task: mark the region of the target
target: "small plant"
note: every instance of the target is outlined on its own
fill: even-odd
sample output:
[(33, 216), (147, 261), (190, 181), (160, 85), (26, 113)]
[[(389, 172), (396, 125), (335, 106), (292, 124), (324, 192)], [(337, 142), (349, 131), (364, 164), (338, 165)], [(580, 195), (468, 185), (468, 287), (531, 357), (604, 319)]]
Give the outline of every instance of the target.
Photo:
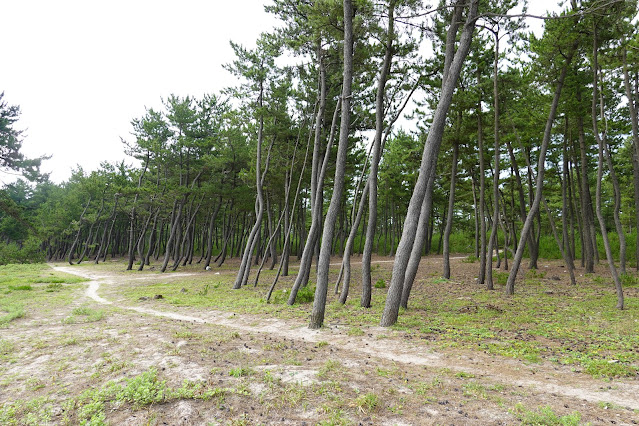
[(370, 392), (360, 396), (356, 399), (355, 403), (358, 409), (362, 412), (367, 414), (373, 411), (378, 407), (379, 403), (379, 397), (375, 394)]
[(380, 289), (386, 288), (386, 284), (385, 280), (381, 279), (379, 279), (374, 285), (375, 288)]
[(469, 255), (469, 256), (463, 259), (462, 260), (463, 263), (476, 263), (479, 259), (478, 257), (471, 255)]
[(357, 327), (351, 327), (347, 332), (348, 335), (351, 336), (361, 336), (365, 334), (363, 330), (361, 328)]
[(104, 311), (92, 309), (87, 307), (80, 307), (72, 310), (71, 315), (62, 321), (67, 324), (80, 323), (87, 323), (94, 322), (98, 321), (102, 319), (104, 315)]
[(343, 365), (338, 361), (333, 360), (329, 360), (324, 363), (324, 364), (319, 370), (318, 374), (316, 375), (321, 378), (322, 378), (326, 377), (329, 373), (337, 371)]
[(460, 378), (474, 378), (475, 376), (474, 374), (463, 371), (461, 371), (457, 373), (456, 372), (455, 377)]
[(623, 286), (626, 287), (630, 287), (637, 286), (639, 283), (639, 277), (634, 276), (630, 274), (626, 273), (627, 274), (621, 274), (620, 277)]
[(61, 290), (62, 290), (63, 287), (62, 284), (58, 283), (51, 283), (53, 284), (48, 284), (46, 288), (46, 292), (57, 292)]
[(315, 288), (313, 287), (307, 286), (300, 289), (297, 294), (296, 300), (300, 303), (309, 303), (314, 301)]
[(530, 269), (526, 271), (525, 276), (525, 277), (529, 279), (533, 279), (537, 278), (541, 279), (545, 278), (547, 272), (543, 271), (539, 271), (538, 269)]
[(239, 367), (232, 369), (229, 371), (229, 375), (236, 378), (248, 376), (252, 374), (253, 374), (253, 372), (250, 368), (242, 367)]
[(11, 290), (16, 291), (28, 291), (32, 290), (32, 289), (31, 285), (27, 285), (22, 285), (14, 286), (10, 285), (7, 287)]
[[(21, 304), (15, 303), (4, 305), (0, 305), (0, 325), (6, 324), (15, 319), (22, 318), (24, 315), (24, 310)], [(2, 311), (6, 312), (6, 314), (2, 315)]]
[(324, 341), (319, 341), (317, 344), (317, 348), (321, 348), (327, 346), (328, 344), (328, 342)]
[(201, 289), (198, 293), (199, 296), (207, 296), (209, 289), (209, 284), (207, 283), (202, 290)]
[(496, 283), (499, 285), (506, 285), (508, 277), (509, 274), (506, 272), (496, 271), (492, 273), (495, 279), (496, 279)]

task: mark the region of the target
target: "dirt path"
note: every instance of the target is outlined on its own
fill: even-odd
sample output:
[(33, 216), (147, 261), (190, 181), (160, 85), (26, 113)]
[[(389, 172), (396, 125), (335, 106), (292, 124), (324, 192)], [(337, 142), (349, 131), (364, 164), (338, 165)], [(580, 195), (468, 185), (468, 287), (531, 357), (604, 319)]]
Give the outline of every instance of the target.
[[(492, 381), (530, 390), (546, 395), (548, 399), (561, 397), (595, 404), (603, 402), (610, 403), (632, 410), (639, 410), (639, 385), (630, 381), (615, 381), (614, 386), (609, 386), (604, 382), (572, 371), (570, 367), (546, 363), (532, 365), (515, 360), (499, 358), (481, 353), (453, 351), (447, 353), (434, 351), (423, 343), (382, 338), (388, 330), (378, 327), (367, 328), (364, 336), (350, 336), (340, 331), (339, 326), (312, 331), (300, 323), (270, 318), (266, 319), (249, 316), (217, 311), (195, 311), (190, 315), (169, 311), (129, 305), (100, 297), (99, 292), (113, 285), (116, 277), (68, 267), (54, 267), (59, 271), (90, 278), (85, 294), (96, 302), (147, 315), (201, 324), (215, 324), (252, 333), (310, 343), (326, 343), (332, 347), (348, 351), (354, 360), (371, 357), (408, 365), (450, 369), (456, 372), (476, 375), (488, 378)], [(164, 275), (163, 277), (189, 275), (179, 273)]]

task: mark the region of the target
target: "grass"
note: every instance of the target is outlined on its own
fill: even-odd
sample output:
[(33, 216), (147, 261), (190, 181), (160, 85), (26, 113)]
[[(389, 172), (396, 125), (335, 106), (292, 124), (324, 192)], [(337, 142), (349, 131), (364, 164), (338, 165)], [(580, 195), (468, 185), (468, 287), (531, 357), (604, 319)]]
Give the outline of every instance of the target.
[(562, 416), (555, 413), (551, 407), (547, 406), (542, 407), (536, 410), (528, 410), (521, 404), (517, 404), (512, 412), (520, 419), (522, 425), (569, 426), (579, 426), (581, 423), (581, 415), (577, 412)]
[(90, 323), (95, 322), (101, 320), (104, 316), (104, 310), (97, 310), (84, 306), (73, 309), (70, 315), (63, 320), (64, 324), (85, 323)]
[(54, 308), (53, 304), (61, 305), (69, 302), (67, 290), (71, 289), (72, 285), (86, 280), (85, 279), (55, 271), (45, 264), (23, 264), (19, 265), (6, 265), (0, 266), (0, 328), (17, 319), (25, 317), (33, 306), (43, 306), (46, 298), (46, 305)]
[[(639, 373), (639, 354), (632, 349), (639, 346), (639, 335), (632, 333), (639, 318), (639, 300), (630, 297), (626, 298), (627, 310), (616, 311), (614, 290), (605, 279), (594, 280), (598, 275), (584, 277), (576, 288), (568, 286), (565, 281), (555, 281), (542, 270), (525, 271), (525, 282), (518, 285), (515, 296), (509, 297), (498, 291), (489, 292), (472, 283), (438, 279), (438, 271), (415, 283), (408, 310), (402, 310), (397, 324), (390, 329), (391, 333), (429, 340), (441, 348), (465, 348), (518, 359), (533, 363), (549, 360), (563, 364), (570, 364), (596, 377), (630, 377)], [(236, 271), (230, 266), (215, 277), (216, 286), (209, 286), (206, 294), (198, 294), (198, 290), (205, 288), (210, 276), (205, 274), (181, 278), (166, 278), (162, 283), (134, 285), (123, 289), (124, 295), (133, 303), (142, 296), (162, 294), (170, 304), (273, 317), (305, 323), (308, 318), (314, 289), (312, 284), (298, 292), (298, 304), (287, 306), (288, 291), (295, 276), (295, 270), (279, 284), (270, 303), (264, 303), (265, 284), (270, 284), (274, 271), (263, 271), (260, 285), (231, 290)], [(372, 308), (360, 308), (356, 281), (351, 296), (344, 306), (332, 300), (330, 290), (325, 322), (345, 325), (350, 336), (364, 335), (368, 327), (377, 326), (383, 310), (386, 291), (382, 289), (374, 294)], [(387, 279), (388, 271), (383, 267), (373, 271), (373, 282)], [(497, 288), (503, 285), (508, 273), (495, 270)], [(638, 281), (632, 273), (623, 280), (631, 284)], [(613, 356), (619, 361), (613, 364), (607, 363)], [(330, 272), (336, 275), (338, 268)]]
[(158, 372), (154, 367), (140, 374), (123, 382), (112, 380), (99, 389), (89, 389), (78, 396), (68, 401), (65, 407), (65, 421), (72, 424), (102, 425), (106, 424), (106, 414), (108, 407), (120, 404), (129, 404), (133, 409), (138, 410), (153, 404), (167, 402), (178, 399), (195, 399), (208, 400), (214, 398), (222, 398), (228, 393), (239, 392), (235, 389), (211, 388), (202, 383), (185, 381), (181, 388), (170, 388), (165, 381), (158, 378)]

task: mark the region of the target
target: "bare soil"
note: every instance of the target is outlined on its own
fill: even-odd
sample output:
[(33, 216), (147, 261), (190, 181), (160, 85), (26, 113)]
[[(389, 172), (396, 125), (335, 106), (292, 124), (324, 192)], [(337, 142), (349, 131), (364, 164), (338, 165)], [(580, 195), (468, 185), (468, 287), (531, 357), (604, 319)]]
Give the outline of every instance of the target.
[[(410, 333), (373, 326), (361, 326), (361, 333), (353, 333), (353, 328), (334, 322), (319, 330), (309, 330), (303, 321), (190, 306), (172, 306), (162, 299), (131, 301), (121, 296), (122, 289), (148, 285), (159, 281), (180, 283), (184, 278), (214, 273), (232, 275), (232, 270), (188, 272), (161, 275), (154, 271), (132, 274), (88, 266), (52, 265), (54, 269), (90, 278), (86, 285), (74, 292), (68, 304), (55, 309), (38, 310), (0, 330), (0, 338), (12, 343), (15, 357), (0, 368), (0, 404), (43, 397), (53, 404), (51, 424), (74, 423), (65, 414), (65, 402), (86, 390), (99, 388), (109, 381), (130, 378), (155, 367), (167, 385), (178, 388), (186, 380), (233, 391), (209, 400), (181, 399), (139, 408), (123, 404), (107, 408), (108, 423), (133, 425), (268, 424), (310, 425), (315, 424), (427, 425), (431, 424), (480, 425), (520, 424), (522, 418), (517, 406), (532, 411), (549, 406), (558, 417), (577, 412), (583, 424), (639, 424), (639, 377), (609, 380), (594, 378), (573, 367), (545, 360), (533, 363), (457, 347), (443, 348), (423, 338), (415, 339)], [(105, 311), (104, 319), (90, 323), (65, 323), (74, 307), (87, 306)], [(465, 264), (459, 256), (452, 261), (455, 283), (473, 283), (478, 264)], [(548, 277), (561, 277), (553, 291), (559, 292), (567, 277), (560, 262), (541, 264)], [(439, 270), (439, 257), (424, 258), (419, 277), (426, 277)], [(466, 297), (461, 289), (442, 282), (435, 297)], [(388, 274), (392, 265), (388, 258), (377, 258), (378, 272)], [(637, 297), (634, 288), (627, 297)], [(246, 374), (232, 375), (241, 368)]]

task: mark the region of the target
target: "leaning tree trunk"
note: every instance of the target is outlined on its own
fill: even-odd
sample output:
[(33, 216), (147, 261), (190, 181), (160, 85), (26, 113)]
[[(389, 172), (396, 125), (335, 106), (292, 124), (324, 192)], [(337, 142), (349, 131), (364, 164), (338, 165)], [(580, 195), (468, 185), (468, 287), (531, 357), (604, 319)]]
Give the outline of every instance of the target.
[[(336, 130), (337, 118), (341, 102), (341, 97), (337, 103), (332, 120), (331, 128), (324, 157), (320, 168), (319, 168), (316, 185), (316, 193), (311, 195), (312, 202), (311, 205), (311, 225), (303, 251), (298, 274), (290, 294), (287, 302), (290, 306), (294, 304), (299, 288), (306, 285), (309, 279), (313, 255), (317, 248), (320, 231), (323, 208), (323, 184), (325, 175), (328, 168), (328, 164)], [(319, 141), (317, 131), (315, 142)]]
[(83, 251), (79, 257), (77, 264), (80, 264), (88, 253), (91, 240), (93, 236), (93, 230), (95, 226), (98, 222), (104, 208), (104, 197), (103, 195), (100, 208), (96, 216), (96, 220), (90, 225), (88, 236), (85, 243)]
[(368, 182), (369, 190), (369, 196), (368, 223), (366, 231), (364, 250), (362, 256), (362, 293), (360, 305), (367, 308), (370, 307), (371, 299), (371, 259), (375, 232), (377, 224), (377, 205), (378, 193), (377, 189), (378, 181), (378, 171), (381, 154), (382, 135), (383, 131), (385, 89), (388, 76), (390, 72), (393, 50), (394, 28), (394, 18), (395, 0), (390, 0), (388, 6), (388, 20), (389, 20), (384, 60), (381, 66), (377, 87), (376, 102), (376, 128), (372, 150), (371, 165)]
[[(314, 126), (314, 138), (313, 153), (311, 167), (311, 190), (310, 197), (311, 225), (306, 238), (302, 253), (297, 277), (293, 286), (287, 303), (290, 305), (294, 304), (298, 289), (307, 284), (310, 273), (313, 253), (317, 239), (319, 223), (321, 221), (323, 208), (323, 196), (322, 183), (318, 176), (321, 174), (321, 158), (320, 149), (321, 133), (326, 106), (327, 87), (326, 78), (326, 72), (321, 45), (321, 40), (318, 40), (316, 52), (317, 56), (319, 76), (318, 86), (318, 97), (317, 101), (319, 105)], [(330, 149), (327, 149), (325, 156), (329, 155)], [(337, 114), (337, 107), (334, 113)]]
[[(621, 281), (613, 258), (604, 217), (602, 212), (601, 201), (601, 190), (603, 175), (604, 152), (607, 141), (607, 125), (604, 113), (604, 107), (603, 96), (600, 97), (601, 119), (606, 123), (603, 135), (599, 134), (597, 112), (597, 95), (599, 82), (598, 71), (598, 59), (597, 32), (595, 26), (593, 41), (593, 62), (592, 66), (593, 72), (592, 122), (593, 124), (593, 132), (598, 145), (598, 171), (596, 191), (596, 212), (599, 223), (607, 259), (616, 290), (617, 294), (617, 303), (616, 308), (620, 309), (624, 309), (624, 298)], [(614, 173), (611, 167), (610, 171)]]
[[(264, 201), (263, 186), (265, 175), (268, 168), (268, 164), (269, 158), (267, 157), (264, 173), (262, 173), (261, 159), (262, 151), (264, 120), (264, 112), (262, 111), (264, 90), (262, 81), (260, 81), (260, 92), (258, 98), (258, 104), (260, 111), (257, 146), (256, 165), (256, 182), (257, 200), (256, 219), (248, 238), (246, 244), (240, 267), (234, 284), (233, 289), (238, 289), (247, 284), (251, 263), (251, 255), (255, 247), (262, 220), (265, 205)], [(268, 154), (270, 157), (270, 148)]]
[[(426, 141), (420, 167), (420, 172), (409, 204), (400, 242), (397, 249), (387, 298), (381, 321), (381, 326), (390, 326), (396, 323), (404, 286), (406, 268), (408, 264), (415, 240), (415, 236), (420, 220), (420, 214), (424, 198), (432, 197), (432, 193), (426, 194), (428, 183), (435, 167), (444, 131), (447, 114), (452, 101), (452, 97), (472, 40), (478, 8), (478, 0), (471, 0), (467, 17), (457, 50), (454, 55), (452, 60), (447, 59), (453, 55), (452, 49), (446, 49), (446, 60), (450, 63), (450, 67), (445, 69), (440, 98), (434, 113), (433, 118)], [(447, 35), (447, 43), (453, 44), (456, 36), (456, 32)], [(465, 2), (461, 0), (456, 3), (459, 7)]]
[(546, 152), (551, 138), (552, 128), (556, 114), (559, 101), (568, 69), (577, 46), (575, 41), (568, 53), (566, 60), (556, 85), (549, 115), (546, 124), (538, 161), (535, 197), (532, 203), (521, 232), (522, 237), (519, 242), (512, 264), (511, 270), (508, 277), (506, 287), (506, 293), (510, 295), (514, 294), (515, 282), (523, 256), (526, 242), (524, 236), (530, 232), (533, 222), (539, 211), (542, 195)]
[[(181, 221), (182, 211), (187, 199), (188, 194), (184, 194), (181, 201), (176, 200), (174, 204), (178, 204), (177, 209), (175, 216), (171, 225), (170, 233), (166, 243), (164, 260), (161, 268), (161, 272), (165, 272), (168, 265), (169, 260), (171, 256), (171, 252), (173, 247), (173, 243), (176, 239), (177, 231)], [(174, 208), (175, 211), (175, 205)]]
[(328, 278), (331, 250), (331, 246), (335, 225), (344, 187), (347, 148), (350, 125), (351, 89), (353, 77), (353, 9), (352, 0), (343, 0), (344, 19), (343, 78), (341, 100), (342, 104), (339, 141), (335, 169), (333, 192), (324, 223), (318, 263), (317, 278), (314, 301), (309, 328), (316, 329), (320, 328), (323, 324), (328, 286)]

